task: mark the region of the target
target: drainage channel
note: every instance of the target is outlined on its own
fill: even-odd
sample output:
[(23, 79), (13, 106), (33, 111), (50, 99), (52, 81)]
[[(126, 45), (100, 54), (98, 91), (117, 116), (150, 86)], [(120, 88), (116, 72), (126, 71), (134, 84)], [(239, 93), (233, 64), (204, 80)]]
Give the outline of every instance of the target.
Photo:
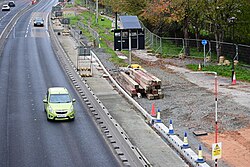
[[(130, 142), (129, 137), (118, 123), (117, 121), (113, 119), (109, 112), (106, 108), (94, 93), (89, 86), (85, 81), (80, 75), (70, 59), (69, 59), (67, 55), (61, 46), (53, 31), (50, 25), (50, 30), (53, 47), (58, 58), (61, 64), (69, 78), (72, 83), (81, 96), (84, 102), (85, 102), (93, 116), (96, 122), (100, 127), (103, 133), (106, 137), (110, 144), (113, 148), (124, 166), (151, 166), (147, 159), (143, 156), (139, 149), (138, 149)], [(51, 26), (51, 21), (50, 24)]]

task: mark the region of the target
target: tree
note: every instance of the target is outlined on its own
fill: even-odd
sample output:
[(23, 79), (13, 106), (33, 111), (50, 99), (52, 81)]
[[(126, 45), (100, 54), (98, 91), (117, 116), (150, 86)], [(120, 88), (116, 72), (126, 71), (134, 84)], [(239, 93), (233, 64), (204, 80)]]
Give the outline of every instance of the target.
[(197, 41), (196, 43), (197, 47), (197, 49), (200, 49), (200, 42), (197, 40), (200, 39), (200, 31), (204, 29), (204, 25), (205, 15), (204, 10), (206, 7), (204, 1), (198, 0), (190, 0), (189, 11), (189, 17), (190, 25), (191, 23), (190, 29), (192, 29), (194, 34)]
[(235, 42), (238, 43), (250, 44), (250, 25), (249, 27), (250, 21), (250, 0), (244, 0), (246, 1), (242, 1), (242, 3), (240, 7), (240, 9), (237, 13), (237, 19), (235, 20), (235, 24), (233, 28), (231, 24), (231, 29), (234, 28), (235, 30)]
[(187, 57), (188, 56), (190, 55), (189, 46), (189, 41), (188, 43), (189, 35), (190, 17), (190, 0), (172, 0), (171, 5), (171, 6), (173, 10), (173, 14), (172, 15), (174, 16), (172, 20), (174, 22), (179, 22), (181, 23), (183, 27), (184, 39), (185, 40), (184, 53)]
[(151, 29), (153, 29), (153, 32), (157, 34), (162, 33), (162, 32), (167, 25), (169, 25), (171, 17), (171, 14), (170, 1), (166, 0), (153, 0), (153, 1), (148, 3), (140, 17), (143, 21), (150, 25)]
[(217, 60), (221, 54), (221, 42), (223, 42), (225, 32), (230, 23), (229, 24), (229, 20), (232, 16), (233, 17), (237, 18), (238, 13), (241, 9), (242, 6), (241, 5), (244, 0), (236, 0), (238, 1), (232, 0), (206, 0), (206, 7), (207, 7), (205, 11), (206, 13), (206, 18), (209, 23), (213, 26), (213, 30), (212, 33), (214, 34), (216, 42)]

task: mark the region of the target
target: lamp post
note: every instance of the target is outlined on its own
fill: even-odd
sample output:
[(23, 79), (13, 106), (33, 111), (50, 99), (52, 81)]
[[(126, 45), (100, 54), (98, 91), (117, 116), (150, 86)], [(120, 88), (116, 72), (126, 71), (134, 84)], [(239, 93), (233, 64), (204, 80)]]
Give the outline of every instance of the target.
[(98, 24), (98, 0), (96, 0), (96, 24)]
[[(203, 74), (214, 74), (214, 90), (215, 106), (215, 143), (218, 143), (218, 117), (217, 119), (218, 115), (217, 113), (218, 103), (218, 85), (217, 72), (211, 71), (202, 71), (200, 72), (192, 72), (190, 73)], [(215, 159), (215, 167), (217, 167), (218, 159)]]
[[(236, 17), (231, 17), (230, 19), (229, 17), (229, 22), (231, 22), (233, 26), (233, 32), (232, 36), (233, 46), (234, 44), (234, 24)], [(235, 73), (234, 62), (234, 54), (232, 57), (232, 72), (231, 81), (233, 81), (234, 71)]]

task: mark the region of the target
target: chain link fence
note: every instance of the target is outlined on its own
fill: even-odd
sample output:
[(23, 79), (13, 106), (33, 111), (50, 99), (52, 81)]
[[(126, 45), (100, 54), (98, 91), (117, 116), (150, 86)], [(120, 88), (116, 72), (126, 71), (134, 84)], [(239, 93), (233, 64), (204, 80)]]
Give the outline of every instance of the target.
[[(146, 46), (154, 51), (154, 52), (159, 53), (163, 55), (170, 56), (177, 56), (184, 53), (185, 49), (185, 47), (189, 47), (188, 52), (191, 58), (192, 57), (203, 57), (204, 55), (204, 47), (201, 43), (202, 39), (191, 39), (177, 38), (173, 38), (161, 37), (153, 33), (144, 26), (142, 22), (141, 23), (141, 24), (145, 32), (145, 42)], [(250, 64), (250, 46), (246, 45), (229, 43), (225, 42), (220, 42), (221, 51), (220, 56), (224, 56), (229, 59), (233, 59), (238, 60), (247, 64)], [(208, 40), (208, 42), (206, 46), (205, 47), (206, 57), (210, 56), (210, 58), (212, 57), (219, 58), (216, 56), (217, 52), (218, 44), (217, 42), (212, 40)]]
[[(177, 56), (182, 55), (186, 52), (191, 57), (196, 57), (203, 58), (204, 54), (204, 47), (201, 43), (202, 39), (193, 39), (175, 38), (161, 37), (153, 33), (141, 22), (142, 27), (145, 32), (145, 42), (146, 48), (153, 50), (156, 53), (158, 53), (164, 56)], [(247, 64), (250, 64), (250, 55), (249, 57), (250, 50), (250, 46), (246, 45), (229, 43), (225, 42), (220, 42), (219, 44), (215, 41), (211, 40), (207, 40), (207, 45), (205, 45), (205, 56), (218, 60), (217, 53), (217, 48), (220, 47), (221, 49), (220, 56), (225, 56), (228, 60), (234, 59), (238, 60)], [(98, 33), (93, 29), (89, 26), (79, 21), (78, 20), (77, 25), (80, 29), (88, 30), (93, 37), (94, 48), (100, 46), (100, 37)], [(95, 2), (84, 0), (83, 2), (88, 8), (91, 12), (95, 12)], [(103, 8), (105, 9), (100, 9), (105, 12), (105, 14), (109, 13), (111, 9)]]
[(94, 47), (96, 47), (100, 45), (100, 40), (101, 38), (99, 34), (93, 29), (88, 25), (85, 24), (79, 21), (78, 21), (76, 25), (78, 26), (76, 27), (78, 27), (82, 30), (87, 30), (91, 35), (94, 39), (93, 42)]

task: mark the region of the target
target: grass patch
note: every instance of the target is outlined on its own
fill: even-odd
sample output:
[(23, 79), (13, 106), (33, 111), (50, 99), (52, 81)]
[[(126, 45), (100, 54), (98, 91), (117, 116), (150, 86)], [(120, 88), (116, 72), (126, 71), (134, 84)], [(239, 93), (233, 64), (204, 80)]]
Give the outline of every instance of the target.
[[(116, 54), (114, 50), (108, 46), (108, 43), (113, 43), (114, 41), (113, 31), (112, 33), (111, 31), (111, 27), (112, 21), (99, 15), (98, 19), (98, 23), (96, 23), (96, 19), (95, 14), (92, 13), (88, 11), (84, 11), (84, 12), (80, 14), (81, 15), (75, 17), (71, 17), (71, 25), (76, 25), (77, 21), (81, 21), (83, 24), (88, 25), (98, 33), (100, 37), (100, 42), (101, 48), (105, 50), (105, 52), (111, 55), (110, 61), (114, 63), (119, 66), (126, 66), (128, 65), (124, 60), (119, 58)], [(85, 29), (81, 29), (84, 36), (88, 38), (90, 41), (94, 41), (94, 38), (91, 32), (86, 28)]]
[[(227, 77), (231, 77), (232, 73), (232, 66), (225, 66), (213, 65), (209, 65), (202, 68), (202, 71), (212, 71), (217, 72), (218, 75)], [(238, 80), (250, 82), (250, 70), (239, 66), (235, 66), (236, 77), (237, 79)], [(188, 66), (187, 64), (187, 68), (193, 70), (193, 71), (197, 71), (198, 69), (198, 65), (196, 64), (189, 64)]]
[[(172, 57), (177, 57), (180, 53), (184, 53), (184, 49), (183, 46), (182, 41), (178, 40), (168, 39), (170, 40), (166, 39), (163, 38), (162, 43), (162, 56), (163, 58)], [(190, 57), (203, 59), (204, 57), (203, 46), (200, 50), (200, 51), (195, 47), (189, 47), (190, 55)], [(216, 61), (217, 59), (217, 58), (216, 54), (212, 53), (211, 52), (212, 61)], [(207, 53), (207, 51), (206, 50), (206, 56), (210, 56), (211, 55)], [(155, 50), (159, 48), (154, 47), (154, 51)]]

